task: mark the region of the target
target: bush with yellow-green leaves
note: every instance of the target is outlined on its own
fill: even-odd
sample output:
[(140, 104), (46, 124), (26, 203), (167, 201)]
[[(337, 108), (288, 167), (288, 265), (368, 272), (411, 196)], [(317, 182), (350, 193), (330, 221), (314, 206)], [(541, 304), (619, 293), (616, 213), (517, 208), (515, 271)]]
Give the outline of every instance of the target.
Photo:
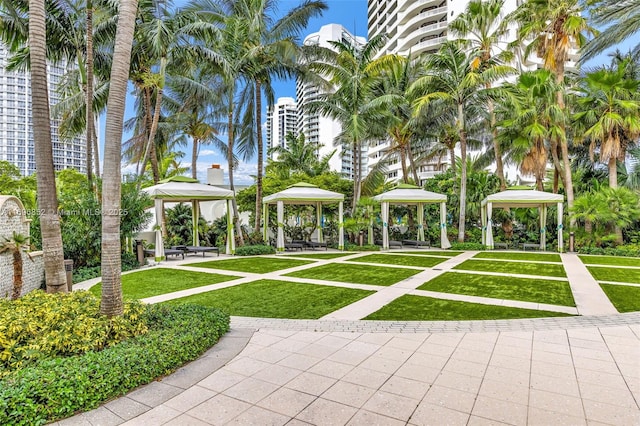
[(221, 336), (229, 330), (229, 316), (214, 308), (190, 305), (171, 306), (143, 305), (138, 302), (126, 302), (125, 315), (114, 319), (108, 319), (99, 315), (99, 300), (85, 291), (64, 295), (50, 295), (38, 292), (15, 301), (0, 301), (0, 354), (2, 354), (0, 384), (0, 424), (23, 425), (39, 425), (97, 407), (102, 403), (172, 372), (185, 363), (195, 359), (216, 343)]

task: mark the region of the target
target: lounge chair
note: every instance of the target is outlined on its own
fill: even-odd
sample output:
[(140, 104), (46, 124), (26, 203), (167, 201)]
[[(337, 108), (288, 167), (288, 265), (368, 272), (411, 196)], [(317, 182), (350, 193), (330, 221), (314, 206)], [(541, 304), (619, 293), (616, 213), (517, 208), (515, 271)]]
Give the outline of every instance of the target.
[(191, 253), (202, 253), (203, 257), (205, 257), (205, 254), (209, 252), (215, 252), (219, 257), (219, 248), (217, 247), (201, 246), (186, 246), (186, 252)]
[(402, 240), (402, 245), (405, 246), (423, 247), (427, 247), (430, 248), (431, 246), (429, 241), (408, 240), (407, 240)]
[[(172, 256), (182, 256), (182, 259), (184, 259), (184, 254), (186, 253), (182, 250), (175, 249), (171, 248), (172, 249), (164, 249), (164, 251), (165, 257)], [(145, 257), (155, 257), (155, 253), (156, 253), (155, 249), (145, 249), (144, 252)]]
[(294, 251), (292, 250), (297, 250), (302, 251), (304, 248), (304, 242), (299, 240), (293, 240), (290, 242), (285, 242), (285, 250)]
[[(389, 248), (402, 248), (403, 246), (401, 241), (395, 240), (389, 240)], [(381, 246), (383, 245), (383, 241), (381, 240), (377, 240), (376, 239), (375, 244)]]

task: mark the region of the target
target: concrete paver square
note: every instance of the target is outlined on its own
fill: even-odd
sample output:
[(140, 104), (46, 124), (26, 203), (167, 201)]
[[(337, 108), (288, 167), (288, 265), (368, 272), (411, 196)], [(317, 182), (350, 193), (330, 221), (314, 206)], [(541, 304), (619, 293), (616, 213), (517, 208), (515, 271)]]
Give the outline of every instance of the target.
[(627, 384), (620, 373), (614, 374), (601, 373), (592, 370), (588, 370), (577, 368), (575, 370), (579, 384), (586, 383), (594, 384), (600, 386), (618, 389), (627, 390)]
[(154, 407), (168, 400), (182, 392), (182, 389), (159, 382), (152, 382), (131, 392), (127, 396), (131, 399), (137, 401), (147, 406)]
[(398, 361), (404, 362), (413, 354), (413, 350), (404, 349), (400, 349), (393, 347), (385, 345), (374, 353), (371, 358), (377, 357)]
[(94, 425), (107, 426), (115, 426), (123, 423), (123, 419), (118, 416), (103, 406), (79, 415), (60, 420), (59, 422), (52, 424), (55, 426), (90, 426)]
[(497, 344), (494, 349), (492, 353), (492, 358), (496, 357), (519, 358), (525, 360), (525, 361), (531, 359), (531, 347), (508, 346)]
[(398, 349), (407, 350), (412, 352), (416, 350), (417, 348), (421, 346), (422, 342), (421, 340), (417, 340), (404, 338), (400, 337), (395, 337), (388, 341), (385, 345), (385, 347), (389, 347)]
[(380, 388), (386, 380), (388, 380), (391, 375), (387, 373), (380, 372), (360, 367), (356, 367), (344, 376), (341, 380), (375, 389)]
[(104, 406), (111, 411), (123, 419), (128, 420), (133, 418), (143, 413), (149, 409), (148, 406), (136, 401), (129, 398), (125, 396), (106, 403)]
[(563, 377), (544, 376), (537, 374), (531, 374), (531, 388), (537, 390), (552, 392), (564, 395), (576, 397), (580, 397), (580, 394), (578, 386), (578, 381), (574, 378), (570, 379)]
[(490, 352), (477, 351), (473, 349), (468, 348), (464, 348), (458, 347), (451, 356), (451, 359), (469, 362), (473, 362), (487, 365), (492, 355)]
[(631, 393), (627, 390), (610, 388), (588, 383), (580, 383), (579, 387), (580, 389), (580, 396), (585, 399), (608, 404), (623, 407), (623, 409), (638, 409), (638, 406)]
[(272, 364), (276, 363), (281, 360), (285, 358), (291, 354), (290, 352), (272, 348), (271, 347), (267, 347), (256, 351), (249, 355), (250, 358), (266, 362)]
[(580, 426), (586, 426), (586, 420), (582, 417), (575, 417), (535, 407), (529, 407), (528, 420), (528, 425), (533, 426), (565, 425)]
[(499, 422), (495, 420), (486, 419), (478, 416), (471, 415), (467, 424), (467, 426), (495, 426), (508, 425), (508, 423)]
[(457, 347), (460, 342), (465, 335), (461, 333), (447, 333), (445, 334), (432, 334), (426, 341), (427, 343), (432, 344), (437, 344), (445, 346)]
[(357, 412), (356, 408), (324, 399), (318, 398), (301, 412), (296, 417), (297, 419), (318, 425), (341, 425), (346, 424), (351, 417)]
[(562, 366), (541, 361), (537, 361), (531, 360), (531, 375), (536, 374), (553, 377), (562, 378), (569, 380), (575, 379), (575, 375), (574, 366)]
[(359, 408), (375, 393), (375, 389), (347, 382), (339, 381), (322, 394), (322, 398)]
[(253, 406), (226, 424), (228, 425), (241, 426), (243, 425), (250, 426), (258, 425), (265, 426), (281, 426), (286, 424), (291, 418), (256, 406)]
[(325, 336), (315, 342), (320, 345), (327, 346), (332, 348), (339, 349), (345, 346), (350, 343), (354, 339), (341, 337), (332, 334), (331, 335)]
[(200, 386), (193, 386), (164, 403), (165, 406), (179, 411), (184, 412), (194, 407), (216, 395), (216, 392), (213, 391)]
[(429, 390), (423, 400), (425, 402), (447, 408), (466, 413), (470, 413), (474, 404), (476, 398), (476, 394), (445, 387), (434, 385)]
[(432, 343), (428, 340), (422, 344), (416, 351), (418, 353), (423, 353), (435, 355), (447, 358), (449, 358), (454, 351), (456, 350), (456, 346), (443, 345)]
[(568, 343), (564, 344), (551, 343), (547, 342), (541, 341), (536, 340), (533, 345), (533, 350), (534, 352), (538, 351), (555, 353), (559, 354), (570, 355), (571, 353)]
[(434, 355), (425, 353), (421, 353), (415, 352), (407, 361), (407, 363), (420, 365), (426, 367), (437, 369), (442, 369), (446, 364), (450, 358), (438, 355)]
[(295, 353), (297, 354), (292, 354), (278, 362), (278, 364), (287, 367), (298, 369), (303, 371), (308, 369), (312, 366), (316, 364), (321, 361), (321, 358)]
[(393, 373), (405, 362), (400, 360), (395, 360), (374, 355), (363, 361), (359, 367), (366, 368), (384, 373)]
[(325, 358), (338, 350), (338, 348), (330, 346), (323, 345), (318, 343), (312, 343), (296, 351), (297, 354), (303, 355), (307, 355), (312, 356), (318, 358)]
[(573, 365), (573, 360), (570, 354), (562, 354), (543, 351), (533, 350), (531, 359), (534, 361), (540, 361), (558, 365), (569, 366)]
[(163, 405), (158, 405), (152, 409), (122, 424), (129, 426), (146, 426), (156, 424), (163, 424), (168, 422), (178, 416), (182, 414), (181, 412), (165, 406)]
[(519, 425), (526, 424), (528, 405), (517, 404), (512, 402), (504, 401), (483, 396), (478, 396), (475, 404), (473, 408), (472, 414), (481, 417), (515, 425)]
[(597, 341), (581, 339), (569, 336), (569, 341), (572, 348), (582, 348), (600, 350), (607, 350), (608, 347), (606, 343), (602, 340)]
[(278, 385), (283, 385), (299, 375), (303, 371), (296, 369), (279, 365), (273, 365), (268, 368), (260, 371), (252, 376), (253, 378), (261, 380)]
[(369, 357), (369, 354), (362, 353), (345, 350), (344, 348), (337, 351), (326, 359), (354, 366), (358, 365), (362, 362)]
[(278, 389), (277, 385), (250, 377), (243, 381), (229, 388), (223, 392), (225, 395), (254, 404), (273, 392)]
[(422, 399), (431, 386), (430, 383), (410, 379), (394, 375), (386, 381), (380, 390), (391, 393), (408, 397), (413, 399), (420, 400)]
[(163, 426), (208, 426), (211, 424), (195, 418), (185, 414), (179, 416), (164, 424)]
[(514, 370), (525, 371), (530, 371), (531, 363), (530, 357), (526, 358), (522, 357), (515, 357), (497, 354), (494, 353), (489, 361), (489, 366), (495, 366)]
[(602, 361), (614, 361), (609, 350), (594, 349), (584, 348), (572, 348), (572, 356), (575, 358), (579, 358), (594, 359)]
[(244, 375), (229, 371), (225, 368), (223, 368), (215, 372), (208, 377), (199, 382), (198, 385), (204, 388), (212, 390), (216, 392), (222, 392), (232, 386), (247, 378)]
[(331, 378), (307, 372), (303, 372), (285, 385), (288, 388), (301, 391), (311, 395), (319, 396), (320, 395), (336, 382), (336, 380)]
[(389, 417), (404, 421), (408, 420), (419, 403), (419, 401), (414, 399), (381, 391), (378, 391), (364, 404), (363, 409), (370, 411)]
[(481, 378), (483, 377), (487, 367), (487, 365), (474, 362), (462, 361), (463, 360), (450, 359), (444, 367), (443, 371), (449, 371), (470, 376)]
[(337, 362), (326, 359), (311, 367), (308, 372), (336, 379), (340, 379), (350, 371), (354, 368), (353, 365)]
[(394, 419), (364, 410), (359, 410), (347, 424), (347, 426), (370, 426), (374, 425), (395, 426), (404, 426), (406, 423), (402, 421)]
[(416, 380), (428, 384), (432, 384), (441, 373), (440, 369), (431, 368), (423, 366), (418, 364), (414, 364), (407, 362), (402, 366), (394, 373), (394, 377), (399, 377)]
[(435, 385), (447, 387), (473, 393), (477, 393), (481, 385), (482, 379), (477, 377), (460, 374), (450, 371), (442, 371), (440, 375), (436, 379), (433, 384)]
[(353, 341), (343, 347), (343, 349), (350, 352), (354, 352), (367, 355), (371, 355), (380, 349), (381, 345), (370, 343), (359, 341)]
[(240, 374), (248, 376), (252, 375), (262, 370), (271, 366), (273, 364), (242, 356), (242, 353), (241, 356), (233, 360), (228, 364), (225, 367), (226, 370)]
[(223, 425), (251, 407), (248, 403), (220, 394), (189, 410), (186, 414), (213, 425)]
[(594, 359), (584, 358), (580, 358), (576, 357), (573, 361), (574, 368), (579, 368), (596, 371), (602, 373), (615, 374), (619, 372), (619, 366), (615, 362), (611, 361), (603, 361)]
[(267, 333), (259, 331), (254, 334), (251, 339), (251, 344), (260, 345), (264, 347), (267, 347), (277, 343), (284, 339), (283, 337), (275, 335), (272, 333)]
[(530, 373), (527, 371), (516, 370), (490, 365), (489, 365), (485, 373), (484, 380), (491, 380), (516, 386), (521, 386), (528, 387), (530, 383)]
[(315, 396), (291, 389), (285, 388), (280, 388), (256, 404), (259, 406), (290, 417), (294, 417), (312, 402), (315, 400)]
[(584, 417), (584, 412), (580, 398), (535, 389), (531, 389), (529, 404), (530, 406), (567, 415), (575, 417)]
[(440, 426), (444, 425), (453, 426), (466, 426), (470, 416), (468, 413), (464, 413), (436, 405), (424, 402), (421, 402), (409, 420), (409, 425), (426, 426)]
[(490, 380), (485, 378), (480, 388), (479, 395), (501, 400), (525, 405), (528, 404), (529, 394), (529, 387), (520, 385), (516, 385), (499, 381)]
[(640, 424), (640, 410), (636, 409), (623, 409), (619, 406), (613, 405), (587, 400), (583, 400), (584, 407), (586, 418), (589, 423), (593, 421), (620, 426), (635, 426)]
[(308, 343), (312, 343), (317, 341), (328, 335), (330, 333), (324, 332), (299, 331), (292, 336), (292, 339)]
[(392, 339), (394, 338), (390, 333), (364, 333), (356, 339), (356, 341), (375, 344), (382, 346)]

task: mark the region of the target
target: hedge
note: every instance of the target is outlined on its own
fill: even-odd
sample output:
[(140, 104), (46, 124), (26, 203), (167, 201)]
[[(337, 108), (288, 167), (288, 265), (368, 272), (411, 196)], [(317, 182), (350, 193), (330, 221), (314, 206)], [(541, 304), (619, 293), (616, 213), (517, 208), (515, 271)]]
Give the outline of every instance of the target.
[(97, 352), (89, 352), (79, 356), (42, 360), (32, 366), (14, 372), (0, 379), (0, 424), (23, 425), (37, 425), (67, 417), (75, 413), (95, 408), (104, 402), (174, 371), (180, 366), (199, 357), (203, 352), (215, 344), (222, 335), (229, 330), (229, 316), (216, 309), (192, 305), (167, 306), (151, 305), (147, 311), (149, 330), (146, 334), (119, 343)]

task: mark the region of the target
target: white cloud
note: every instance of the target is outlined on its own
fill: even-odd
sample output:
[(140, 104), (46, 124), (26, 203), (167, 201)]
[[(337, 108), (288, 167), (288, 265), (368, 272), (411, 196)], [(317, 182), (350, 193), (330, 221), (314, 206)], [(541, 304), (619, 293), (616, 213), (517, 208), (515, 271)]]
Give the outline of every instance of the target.
[(199, 153), (199, 157), (215, 155), (220, 155), (220, 153), (216, 151), (208, 149), (204, 149), (206, 150), (201, 150)]

